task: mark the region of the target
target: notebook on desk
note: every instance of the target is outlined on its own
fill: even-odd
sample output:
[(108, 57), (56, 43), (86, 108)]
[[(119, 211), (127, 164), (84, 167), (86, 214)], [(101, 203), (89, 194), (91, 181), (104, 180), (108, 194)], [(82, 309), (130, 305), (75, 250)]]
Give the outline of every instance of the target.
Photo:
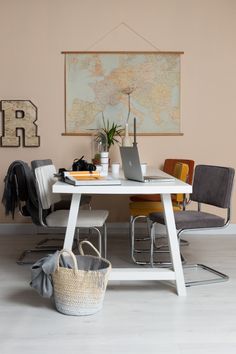
[(89, 173), (88, 171), (87, 176), (85, 172), (82, 176), (78, 173), (74, 172), (64, 172), (64, 179), (63, 177), (64, 182), (77, 186), (100, 185), (120, 185), (121, 183), (120, 179), (115, 179), (111, 176), (102, 177), (97, 173)]
[(163, 182), (172, 182), (175, 180), (174, 177), (170, 176), (155, 175), (153, 176), (143, 175), (140, 162), (138, 150), (136, 146), (131, 146), (133, 147), (120, 147), (120, 149), (122, 164), (123, 169), (125, 178), (145, 183), (156, 182), (158, 181)]

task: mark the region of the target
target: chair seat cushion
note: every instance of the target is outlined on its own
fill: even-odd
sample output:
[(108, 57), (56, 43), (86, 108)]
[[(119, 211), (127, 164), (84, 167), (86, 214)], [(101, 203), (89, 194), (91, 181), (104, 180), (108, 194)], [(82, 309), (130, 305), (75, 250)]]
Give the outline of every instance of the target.
[(161, 198), (159, 194), (155, 194), (157, 195), (135, 195), (130, 197), (130, 201), (133, 202), (137, 202), (148, 201), (153, 202), (151, 201), (156, 202), (161, 202)]
[[(135, 195), (130, 197), (130, 201), (133, 202), (161, 202), (161, 196), (159, 194), (156, 194), (152, 195)], [(176, 195), (174, 194), (171, 195), (172, 201), (176, 201)]]
[[(147, 216), (151, 213), (163, 211), (163, 204), (160, 202), (152, 202), (145, 201), (141, 202), (135, 202), (129, 203), (129, 207), (130, 215), (133, 216), (139, 216), (137, 215)], [(176, 211), (180, 211), (182, 210), (180, 205), (173, 203), (173, 209)]]
[[(175, 219), (176, 229), (180, 230), (181, 229), (186, 229), (205, 228), (220, 227), (224, 226), (225, 222), (225, 219), (219, 216), (212, 214), (204, 212), (192, 211), (183, 211), (175, 213), (174, 212)], [(149, 218), (154, 222), (156, 222), (161, 224), (165, 224), (164, 215), (164, 213), (160, 212), (156, 212), (158, 213), (150, 213)]]
[[(102, 227), (104, 224), (109, 214), (107, 210), (80, 210), (78, 216), (77, 220), (76, 227), (82, 227), (86, 228), (93, 227)], [(49, 214), (46, 218), (46, 222), (48, 226), (53, 227), (66, 227), (67, 225), (69, 214), (69, 210), (58, 210)]]

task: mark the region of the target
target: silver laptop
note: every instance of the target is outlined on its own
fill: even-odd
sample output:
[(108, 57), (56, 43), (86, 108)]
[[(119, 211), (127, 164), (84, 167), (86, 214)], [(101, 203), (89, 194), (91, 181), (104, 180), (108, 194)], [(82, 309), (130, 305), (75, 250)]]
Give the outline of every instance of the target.
[(159, 181), (172, 182), (174, 181), (174, 177), (168, 176), (143, 176), (143, 175), (140, 162), (138, 150), (136, 146), (131, 146), (133, 147), (120, 147), (120, 151), (123, 169), (125, 178), (141, 182), (155, 182)]

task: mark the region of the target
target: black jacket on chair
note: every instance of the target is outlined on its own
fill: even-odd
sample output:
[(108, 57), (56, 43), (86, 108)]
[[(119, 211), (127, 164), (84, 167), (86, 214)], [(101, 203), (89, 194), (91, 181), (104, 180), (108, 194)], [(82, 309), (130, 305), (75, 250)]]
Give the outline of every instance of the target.
[(21, 204), (25, 204), (21, 206), (21, 211), (24, 216), (30, 216), (35, 224), (40, 225), (38, 216), (39, 212), (38, 202), (35, 184), (34, 177), (32, 171), (29, 166), (25, 161), (17, 160), (12, 162), (8, 169), (7, 174), (4, 180), (5, 185), (3, 195), (2, 202), (5, 207), (5, 215), (11, 214), (14, 220), (15, 210)]

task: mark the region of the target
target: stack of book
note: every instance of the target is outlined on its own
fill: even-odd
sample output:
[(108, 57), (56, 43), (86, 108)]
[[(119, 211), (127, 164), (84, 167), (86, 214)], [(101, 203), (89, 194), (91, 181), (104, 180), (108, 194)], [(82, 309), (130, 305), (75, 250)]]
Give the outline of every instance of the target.
[(67, 172), (64, 172), (64, 181), (67, 183), (74, 185), (108, 185), (121, 184), (121, 181), (118, 179), (113, 179), (112, 176), (107, 176), (105, 177), (100, 175), (100, 172), (96, 171), (71, 171)]

